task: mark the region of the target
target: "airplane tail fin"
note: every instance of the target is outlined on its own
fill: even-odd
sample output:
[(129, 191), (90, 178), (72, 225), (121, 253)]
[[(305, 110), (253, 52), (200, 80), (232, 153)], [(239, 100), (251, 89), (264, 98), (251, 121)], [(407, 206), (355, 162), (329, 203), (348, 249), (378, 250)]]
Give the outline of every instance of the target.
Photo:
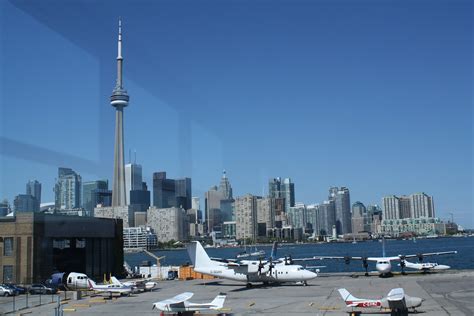
[(216, 306), (211, 309), (219, 309), (223, 308), (226, 297), (226, 294), (224, 293), (220, 293), (219, 295), (215, 297), (215, 299), (211, 302), (211, 306), (212, 305)]
[(96, 283), (92, 280), (89, 278), (88, 279), (89, 288), (92, 289), (92, 288), (96, 287)]
[(276, 259), (277, 252), (278, 242), (275, 241), (273, 244), (273, 245), (270, 256), (271, 259), (274, 260)]
[(385, 238), (386, 237), (382, 236), (382, 257), (386, 257), (385, 244)]
[(118, 285), (122, 285), (122, 284), (115, 276), (111, 276), (110, 279), (111, 284)]
[(339, 292), (342, 298), (345, 302), (352, 301), (350, 302), (360, 300), (352, 295), (349, 291), (344, 288), (340, 288), (342, 289), (338, 289)]
[(196, 241), (192, 241), (187, 247), (188, 254), (194, 266), (194, 268), (207, 267), (213, 266), (216, 265), (210, 258), (200, 243)]

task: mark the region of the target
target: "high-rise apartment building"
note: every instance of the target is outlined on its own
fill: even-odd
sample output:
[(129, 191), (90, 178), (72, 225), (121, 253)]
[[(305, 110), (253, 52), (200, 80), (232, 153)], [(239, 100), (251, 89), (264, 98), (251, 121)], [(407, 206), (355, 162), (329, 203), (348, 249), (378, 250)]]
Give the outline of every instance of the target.
[(30, 195), (36, 199), (36, 204), (34, 212), (35, 211), (40, 211), (41, 197), (41, 183), (36, 180), (30, 180), (26, 185), (26, 195)]
[(383, 198), (383, 220), (390, 220), (410, 218), (434, 218), (435, 216), (433, 200), (433, 197), (423, 193), (416, 193), (409, 196), (404, 196), (398, 197), (394, 195), (388, 196)]
[(287, 212), (287, 215), (289, 220), (289, 224), (294, 228), (306, 228), (306, 206), (303, 204), (299, 203), (292, 207), (291, 206)]
[(383, 197), (382, 201), (383, 207), (383, 219), (385, 220), (398, 219), (400, 218), (400, 206), (399, 199), (396, 195), (393, 195), (389, 196)]
[(332, 234), (332, 226), (336, 225), (336, 221), (335, 216), (336, 218), (335, 200), (328, 200), (319, 205), (319, 215), (318, 219), (320, 224), (319, 225), (319, 234), (317, 235), (323, 236), (327, 236)]
[(306, 227), (311, 229), (318, 234), (317, 232), (318, 222), (319, 204), (312, 204), (306, 206)]
[(273, 198), (268, 197), (265, 197), (261, 198), (257, 198), (257, 223), (260, 224), (265, 224), (265, 226), (266, 230), (271, 229), (275, 227), (275, 199)]
[(257, 197), (249, 194), (242, 197), (237, 197), (235, 200), (235, 209), (236, 231), (236, 239), (241, 240), (246, 239), (250, 239), (255, 240), (258, 235), (257, 208)]
[(285, 212), (289, 210), (289, 208), (295, 206), (295, 194), (294, 183), (292, 183), (290, 178), (286, 178), (282, 181), (280, 177), (274, 178), (269, 180), (269, 197), (274, 198), (285, 198)]
[(433, 197), (428, 195), (423, 192), (420, 193), (410, 194), (411, 218), (434, 218), (435, 216)]
[(54, 188), (55, 196), (55, 207), (58, 209), (65, 209), (67, 210), (80, 208), (82, 199), (81, 192), (82, 194), (82, 180), (81, 176), (69, 168), (58, 168), (58, 178)]
[(189, 224), (187, 220), (186, 214), (184, 209), (175, 207), (161, 209), (154, 207), (150, 207), (147, 211), (147, 224), (153, 229), (157, 236), (159, 242), (167, 242), (172, 240), (179, 241), (184, 241), (189, 237), (188, 230)]
[(411, 201), (410, 197), (404, 196), (400, 196), (399, 199), (399, 205), (400, 217), (401, 219), (405, 218), (409, 218), (412, 217), (411, 214)]

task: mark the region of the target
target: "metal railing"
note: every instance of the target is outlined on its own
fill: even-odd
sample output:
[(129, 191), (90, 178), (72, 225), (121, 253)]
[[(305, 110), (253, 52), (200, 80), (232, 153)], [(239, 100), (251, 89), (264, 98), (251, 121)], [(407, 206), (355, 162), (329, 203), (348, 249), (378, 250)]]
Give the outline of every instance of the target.
[(34, 294), (27, 293), (19, 295), (12, 296), (0, 297), (0, 315), (14, 312), (30, 308), (47, 304), (56, 303), (60, 304), (61, 301), (72, 297), (72, 293), (64, 292), (53, 294)]

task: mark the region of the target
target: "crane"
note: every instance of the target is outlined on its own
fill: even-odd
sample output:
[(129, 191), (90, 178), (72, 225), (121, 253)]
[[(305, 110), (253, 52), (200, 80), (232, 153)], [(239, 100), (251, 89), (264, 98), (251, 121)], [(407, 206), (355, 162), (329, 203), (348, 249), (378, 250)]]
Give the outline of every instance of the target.
[(166, 257), (167, 256), (163, 256), (159, 257), (149, 251), (145, 249), (143, 249), (143, 253), (144, 252), (150, 256), (156, 259), (157, 261), (157, 262), (158, 276), (159, 279), (162, 279), (161, 272), (161, 265), (160, 261)]

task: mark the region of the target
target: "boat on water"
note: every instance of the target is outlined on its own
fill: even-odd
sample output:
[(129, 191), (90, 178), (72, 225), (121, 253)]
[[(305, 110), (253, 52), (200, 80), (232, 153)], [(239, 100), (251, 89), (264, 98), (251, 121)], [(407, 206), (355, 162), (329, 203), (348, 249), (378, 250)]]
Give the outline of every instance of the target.
[(235, 257), (240, 258), (245, 258), (250, 257), (251, 254), (246, 252), (241, 252), (243, 253), (240, 253)]
[(250, 253), (251, 256), (260, 256), (265, 255), (265, 251), (261, 250), (257, 250), (256, 246), (255, 248), (255, 251)]

